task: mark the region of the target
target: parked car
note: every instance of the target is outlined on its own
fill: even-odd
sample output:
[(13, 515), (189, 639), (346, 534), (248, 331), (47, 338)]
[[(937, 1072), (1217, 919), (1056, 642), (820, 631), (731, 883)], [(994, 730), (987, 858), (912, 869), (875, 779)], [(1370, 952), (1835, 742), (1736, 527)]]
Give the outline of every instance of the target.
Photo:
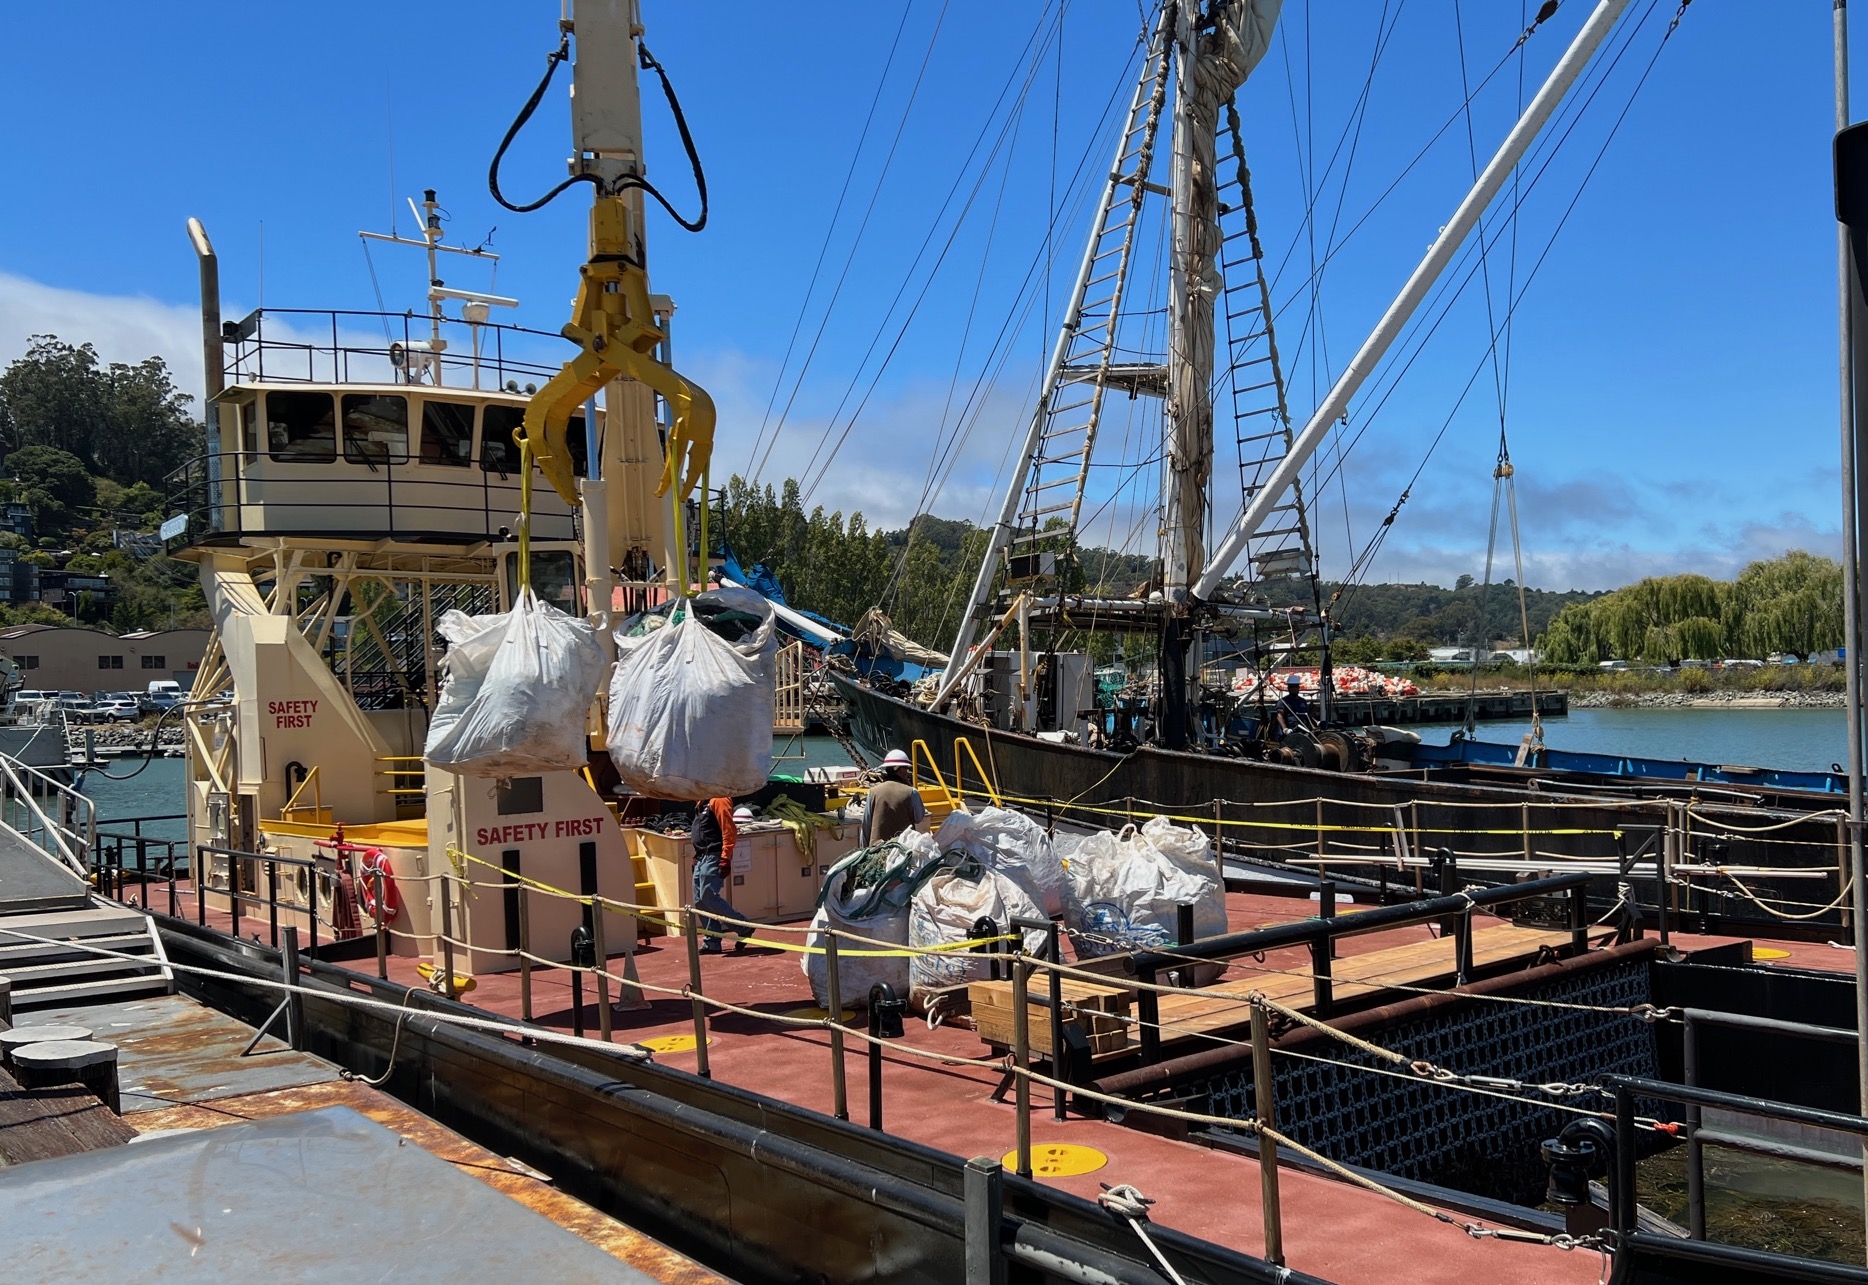
[(97, 714), (97, 722), (134, 722), (140, 720), (141, 712), (138, 700), (121, 693), (113, 693), (98, 701), (94, 707)]
[(143, 716), (160, 715), (167, 712), (182, 703), (183, 697), (179, 690), (162, 689), (148, 692), (141, 697), (138, 702), (139, 711)]
[(58, 694), (58, 705), (68, 722), (82, 724), (97, 721), (95, 706), (90, 698), (79, 692), (71, 691), (63, 691)]

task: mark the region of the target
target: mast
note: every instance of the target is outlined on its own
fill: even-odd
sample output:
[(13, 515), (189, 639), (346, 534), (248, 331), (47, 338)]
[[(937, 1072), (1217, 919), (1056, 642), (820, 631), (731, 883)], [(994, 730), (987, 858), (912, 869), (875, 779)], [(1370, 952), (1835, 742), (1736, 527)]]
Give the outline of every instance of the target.
[[(1239, 89), (1264, 52), (1282, 0), (1259, 4), (1249, 0), (1214, 0), (1202, 14), (1192, 2), (1181, 6), (1175, 25), (1175, 95), (1171, 192), (1171, 236), (1167, 370), (1166, 437), (1162, 475), (1163, 594), (1167, 611), (1162, 648), (1162, 732), (1167, 749), (1184, 749), (1189, 728), (1187, 652), (1194, 639), (1189, 620), (1190, 590), (1204, 563), (1204, 538), (1214, 447), (1212, 393), (1215, 346), (1215, 301), (1223, 289), (1218, 262), (1220, 239), (1216, 168), (1220, 107)], [(1197, 677), (1200, 657), (1194, 657), (1193, 674)]]
[[(1842, 134), (1851, 126), (1846, 0), (1834, 0), (1833, 15), (1835, 120), (1838, 137), (1837, 146), (1840, 393), (1840, 470), (1842, 485), (1842, 543), (1849, 825), (1849, 869), (1852, 881), (1850, 929), (1854, 951), (1858, 1061), (1859, 1101), (1868, 1106), (1868, 952), (1864, 951), (1864, 926), (1868, 924), (1868, 881), (1863, 880), (1864, 760), (1862, 620), (1859, 564), (1862, 446), (1857, 418), (1861, 408), (1855, 389), (1856, 290), (1850, 225), (1862, 212), (1844, 206)], [(1868, 1162), (1868, 1137), (1861, 1140), (1864, 1160)], [(1868, 1194), (1868, 1168), (1864, 1169), (1864, 1191)]]
[(1512, 172), (1632, 0), (1601, 0), (1380, 321), (1306, 425), (1283, 460), (1245, 510), (1234, 529), (1215, 552), (1192, 589), (1193, 598), (1207, 601), (1337, 420), (1346, 413), (1351, 399), (1373, 372)]

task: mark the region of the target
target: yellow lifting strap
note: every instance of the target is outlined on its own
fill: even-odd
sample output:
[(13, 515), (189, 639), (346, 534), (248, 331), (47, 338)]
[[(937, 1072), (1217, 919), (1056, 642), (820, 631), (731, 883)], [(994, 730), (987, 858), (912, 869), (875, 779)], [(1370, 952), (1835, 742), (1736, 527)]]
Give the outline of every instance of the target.
[(657, 496), (674, 491), (677, 504), (694, 492), (710, 462), (717, 413), (709, 395), (653, 356), (666, 336), (654, 317), (645, 273), (632, 252), (631, 213), (623, 197), (599, 197), (591, 212), (591, 258), (582, 268), (572, 319), (560, 332), (583, 349), (531, 397), (514, 441), (528, 449), (546, 478), (567, 504), (575, 506), (579, 499), (566, 438), (567, 422), (598, 390), (617, 378), (634, 379), (660, 394), (671, 410), (673, 423), (665, 447), (665, 465)]

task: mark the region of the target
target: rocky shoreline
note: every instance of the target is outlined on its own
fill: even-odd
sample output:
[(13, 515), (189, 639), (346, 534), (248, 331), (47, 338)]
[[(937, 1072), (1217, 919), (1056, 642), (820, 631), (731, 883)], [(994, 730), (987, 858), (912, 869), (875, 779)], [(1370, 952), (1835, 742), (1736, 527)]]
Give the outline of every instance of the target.
[(1675, 692), (1624, 693), (1595, 691), (1573, 692), (1569, 695), (1570, 709), (1694, 708), (1699, 709), (1796, 709), (1841, 708), (1845, 704), (1842, 692), (1769, 691), (1685, 693)]
[[(87, 734), (97, 749), (140, 749), (148, 747), (151, 730), (149, 726), (136, 724), (74, 725), (70, 727), (69, 739), (75, 748), (84, 745)], [(180, 746), (183, 742), (183, 733), (176, 718), (171, 718), (162, 729), (160, 747)]]

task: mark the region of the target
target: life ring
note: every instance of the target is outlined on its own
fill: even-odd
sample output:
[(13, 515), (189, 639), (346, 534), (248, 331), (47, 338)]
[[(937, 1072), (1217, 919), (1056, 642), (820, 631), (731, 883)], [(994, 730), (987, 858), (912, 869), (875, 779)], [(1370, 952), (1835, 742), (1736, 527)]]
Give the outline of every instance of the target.
[[(399, 895), (387, 857), (381, 848), (367, 848), (358, 855), (358, 897), (365, 911), (378, 923), (385, 923), (394, 919), (400, 910)], [(379, 882), (382, 900), (380, 908), (377, 899)]]

